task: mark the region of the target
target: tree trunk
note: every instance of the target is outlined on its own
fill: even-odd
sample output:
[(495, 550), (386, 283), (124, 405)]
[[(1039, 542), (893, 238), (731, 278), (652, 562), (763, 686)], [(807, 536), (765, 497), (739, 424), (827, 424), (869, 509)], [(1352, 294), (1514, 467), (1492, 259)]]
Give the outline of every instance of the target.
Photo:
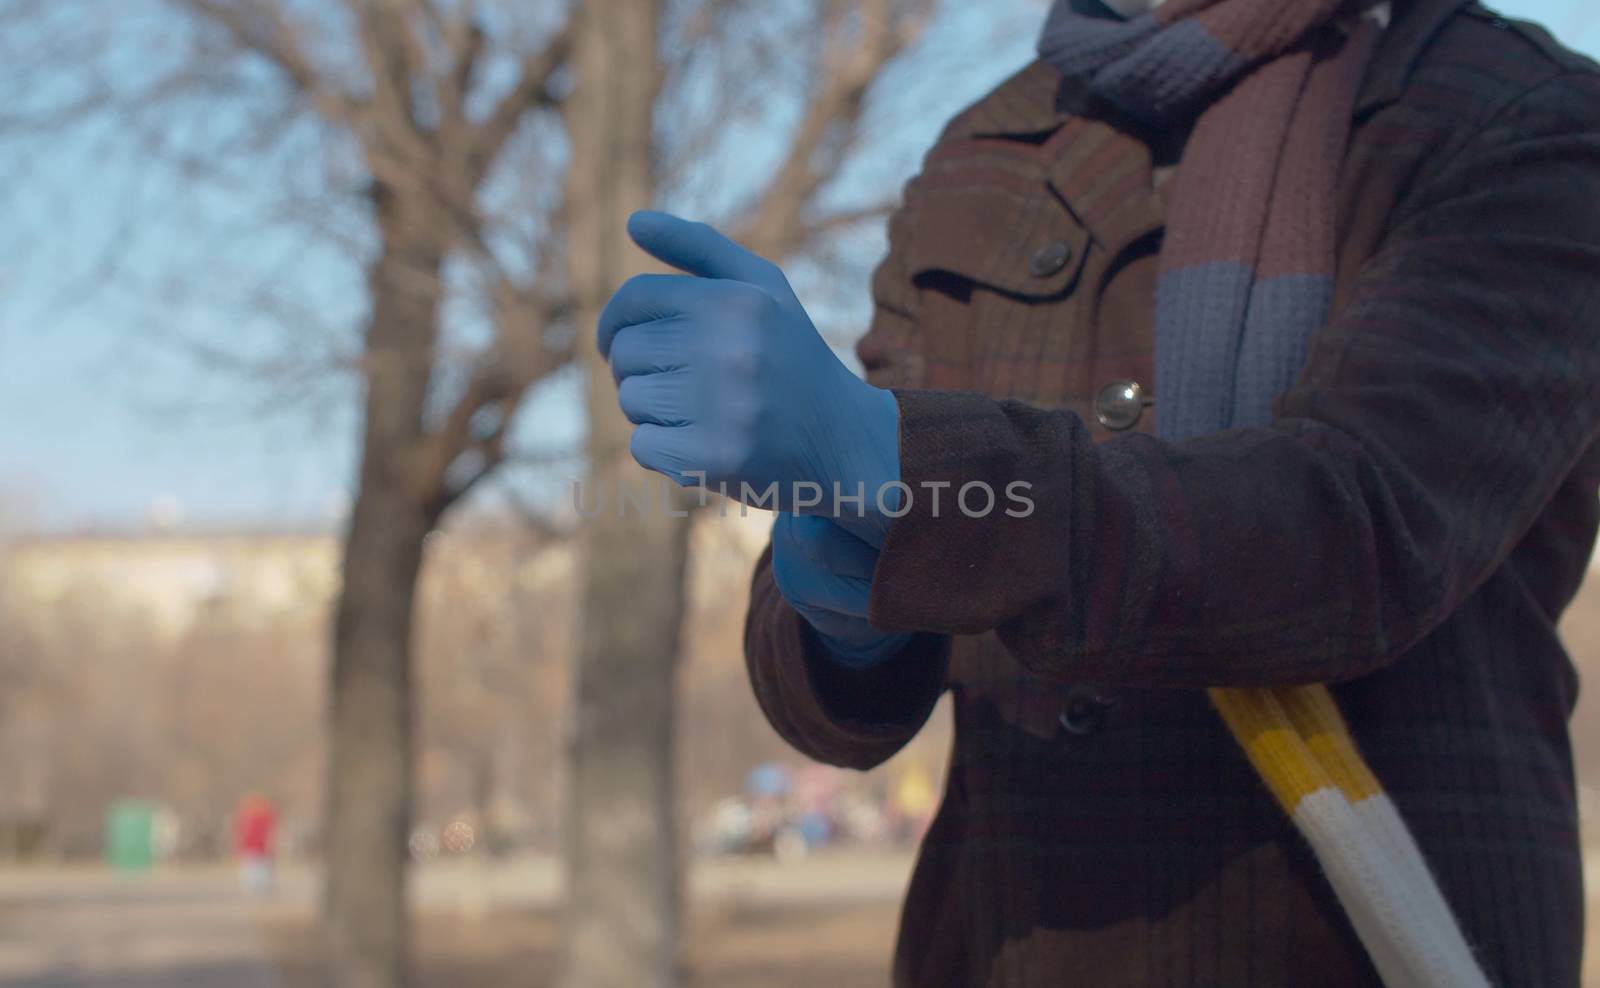
[(681, 887), (673, 768), (675, 677), (684, 604), (687, 523), (662, 509), (658, 495), (648, 509), (617, 510), (619, 484), (637, 489), (648, 480), (627, 455), (630, 427), (617, 410), (614, 382), (594, 349), (593, 328), (604, 299), (628, 276), (643, 269), (644, 259), (627, 241), (624, 224), (630, 211), (650, 205), (653, 188), (652, 114), (660, 82), (657, 60), (657, 8), (653, 0), (593, 0), (582, 5), (573, 56), (574, 88), (566, 111), (572, 145), (567, 192), (570, 276), (588, 392), (590, 474), (585, 499), (601, 498), (607, 509), (589, 521), (583, 534), (583, 592), (568, 760), (565, 840), (567, 891), (562, 963), (557, 983), (562, 988), (668, 988), (677, 984)]
[(322, 859), (324, 879), (321, 924), (324, 976), (329, 988), (403, 988), (407, 982), (407, 925), (405, 880), (412, 798), (412, 615), (424, 537), (434, 524), (411, 468), (422, 427), (440, 293), (440, 252), (428, 245), (424, 218), (403, 216), (400, 204), (379, 198), (377, 203), (385, 250), (371, 271), (373, 309), (367, 335), (368, 368), (363, 447), (358, 486), (345, 543), (334, 636), (330, 687), (329, 756)]

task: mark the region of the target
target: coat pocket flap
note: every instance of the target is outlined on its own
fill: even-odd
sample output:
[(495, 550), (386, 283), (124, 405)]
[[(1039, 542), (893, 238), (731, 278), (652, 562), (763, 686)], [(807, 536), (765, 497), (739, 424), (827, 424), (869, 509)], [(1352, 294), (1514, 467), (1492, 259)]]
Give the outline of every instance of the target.
[(968, 181), (954, 181), (947, 175), (923, 188), (923, 201), (917, 204), (915, 229), (907, 244), (909, 272), (923, 287), (963, 293), (978, 285), (1007, 295), (1039, 300), (1063, 296), (1073, 289), (1081, 273), (1090, 245), (1090, 234), (1042, 182), (1027, 193), (972, 176)]

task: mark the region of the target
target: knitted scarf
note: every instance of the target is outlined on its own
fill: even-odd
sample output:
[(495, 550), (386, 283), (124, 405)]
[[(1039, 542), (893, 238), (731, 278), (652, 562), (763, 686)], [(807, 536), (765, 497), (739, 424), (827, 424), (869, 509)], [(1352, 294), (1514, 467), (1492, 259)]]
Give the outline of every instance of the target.
[[(1335, 270), (1334, 205), (1339, 171), (1361, 80), (1388, 15), (1388, 5), (1330, 0), (1174, 0), (1128, 21), (1107, 17), (1087, 0), (1056, 0), (1039, 42), (1040, 55), (1091, 108), (1100, 103), (1143, 130), (1192, 128), (1173, 182), (1160, 260), (1155, 321), (1157, 432), (1171, 440), (1271, 422), (1273, 399), (1288, 388), (1305, 360), (1309, 338), (1329, 317)], [(1258, 773), (1309, 843), (1386, 986), (1488, 986), (1408, 827), (1360, 755), (1327, 687), (1310, 685), (1275, 689), (1211, 689), (1209, 697)], [(1119, 138), (1126, 155), (1145, 153), (1132, 136)]]

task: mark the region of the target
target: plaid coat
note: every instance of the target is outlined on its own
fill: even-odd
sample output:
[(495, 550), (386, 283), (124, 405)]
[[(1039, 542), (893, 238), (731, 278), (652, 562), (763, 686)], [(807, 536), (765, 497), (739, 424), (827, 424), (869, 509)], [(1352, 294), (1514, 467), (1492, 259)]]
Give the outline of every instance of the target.
[[(1336, 207), (1340, 247), (1334, 312), (1272, 426), (1166, 445), (1149, 435), (1162, 405), (1112, 400), (1132, 381), (1151, 391), (1153, 292), (1163, 220), (1162, 166), (1175, 151), (1156, 140), (1139, 168), (1107, 168), (1110, 125), (1058, 111), (1054, 70), (1034, 63), (953, 120), (908, 186), (874, 282), (876, 317), (858, 349), (871, 380), (898, 393), (903, 478), (918, 495), (890, 532), (874, 578), (870, 615), (879, 627), (927, 632), (886, 664), (857, 673), (827, 660), (759, 562), (747, 624), (747, 665), (758, 701), (778, 733), (809, 757), (863, 769), (887, 759), (920, 728), (940, 694), (952, 691), (956, 729), (943, 803), (924, 842), (904, 908), (894, 983), (907, 986), (1363, 985), (1377, 979), (1307, 850), (1253, 773), (1199, 688), (1330, 681), (1360, 745), (1412, 828), (1492, 979), (1516, 987), (1578, 984), (1584, 906), (1568, 720), (1578, 683), (1554, 627), (1582, 578), (1600, 511), (1600, 71), (1532, 26), (1506, 21), (1466, 0), (1402, 0), (1364, 84)], [(954, 490), (971, 481), (1032, 483), (1032, 516), (969, 518), (950, 508)], [(925, 482), (951, 483), (935, 518)]]

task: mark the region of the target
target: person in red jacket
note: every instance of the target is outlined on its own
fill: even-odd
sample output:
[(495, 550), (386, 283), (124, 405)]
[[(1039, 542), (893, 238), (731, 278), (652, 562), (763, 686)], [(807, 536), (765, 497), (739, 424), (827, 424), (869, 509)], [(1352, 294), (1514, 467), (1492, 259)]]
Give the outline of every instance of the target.
[(276, 813), (271, 801), (259, 794), (250, 794), (241, 801), (234, 818), (235, 848), (241, 862), (241, 881), (246, 891), (253, 895), (264, 895), (272, 889), (274, 866), (274, 841), (277, 823)]

